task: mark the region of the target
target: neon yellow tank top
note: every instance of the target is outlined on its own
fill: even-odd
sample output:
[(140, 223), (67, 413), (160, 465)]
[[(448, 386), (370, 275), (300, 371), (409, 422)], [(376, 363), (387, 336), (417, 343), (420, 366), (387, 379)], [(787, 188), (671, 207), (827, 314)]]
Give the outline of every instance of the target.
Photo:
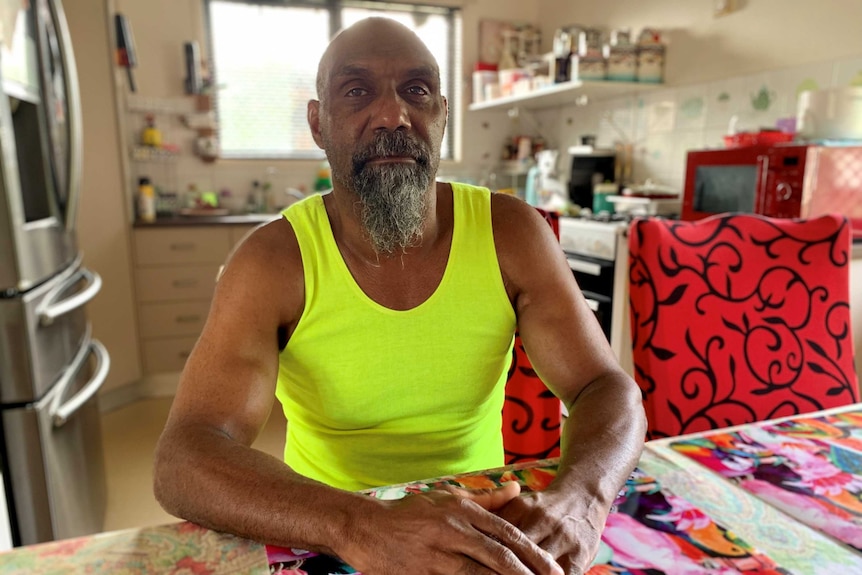
[(516, 318), (504, 287), (493, 241), (489, 190), (454, 183), (454, 227), (449, 260), (440, 284), (427, 300), (411, 310), (396, 311), (377, 304), (362, 291), (350, 273), (336, 245), (321, 195), (311, 196), (284, 211), (297, 236), (304, 269), (305, 303), (301, 318), (280, 358), (277, 394), (288, 423), (284, 460), (297, 473), (342, 489), (356, 490), (503, 465), (501, 415)]

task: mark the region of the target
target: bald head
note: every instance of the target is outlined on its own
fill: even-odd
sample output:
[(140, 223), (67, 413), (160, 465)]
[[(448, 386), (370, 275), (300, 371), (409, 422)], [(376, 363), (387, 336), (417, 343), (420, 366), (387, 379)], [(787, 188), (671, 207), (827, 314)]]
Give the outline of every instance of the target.
[(323, 101), (333, 74), (337, 71), (368, 59), (381, 58), (395, 60), (405, 58), (412, 58), (423, 62), (432, 69), (439, 82), (439, 67), (434, 57), (425, 45), (413, 31), (392, 19), (381, 17), (372, 17), (363, 20), (337, 33), (327, 48), (319, 63), (316, 81), (318, 99)]

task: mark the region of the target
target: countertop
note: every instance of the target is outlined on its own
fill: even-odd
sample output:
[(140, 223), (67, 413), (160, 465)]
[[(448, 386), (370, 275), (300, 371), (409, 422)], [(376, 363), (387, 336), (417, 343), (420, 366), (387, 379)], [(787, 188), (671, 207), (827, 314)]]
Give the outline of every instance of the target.
[(138, 220), (134, 221), (134, 228), (141, 229), (159, 227), (187, 226), (210, 225), (253, 225), (265, 223), (275, 220), (283, 216), (279, 213), (267, 213), (263, 214), (242, 214), (218, 216), (180, 216), (160, 217), (151, 223)]

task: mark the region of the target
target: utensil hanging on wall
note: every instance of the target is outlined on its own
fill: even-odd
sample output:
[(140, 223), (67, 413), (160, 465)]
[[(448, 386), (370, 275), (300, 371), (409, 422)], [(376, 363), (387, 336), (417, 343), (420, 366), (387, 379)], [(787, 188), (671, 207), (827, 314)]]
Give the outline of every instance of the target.
[(200, 62), (199, 47), (197, 41), (185, 42), (184, 45), (185, 65), (186, 71), (185, 88), (187, 94), (200, 94), (202, 87), (202, 80), (200, 66)]
[(115, 25), (117, 46), (116, 51), (118, 65), (126, 68), (130, 91), (136, 93), (136, 85), (132, 69), (137, 66), (136, 50), (134, 40), (129, 22), (124, 15), (117, 13), (115, 16)]

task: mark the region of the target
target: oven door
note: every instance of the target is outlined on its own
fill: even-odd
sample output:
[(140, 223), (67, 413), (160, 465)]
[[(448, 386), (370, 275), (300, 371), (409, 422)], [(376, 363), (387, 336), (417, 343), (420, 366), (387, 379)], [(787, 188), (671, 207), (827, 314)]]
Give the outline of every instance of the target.
[(595, 315), (609, 341), (611, 336), (612, 302), (614, 279), (614, 262), (572, 253), (566, 253), (567, 261), (580, 288), (590, 308)]

